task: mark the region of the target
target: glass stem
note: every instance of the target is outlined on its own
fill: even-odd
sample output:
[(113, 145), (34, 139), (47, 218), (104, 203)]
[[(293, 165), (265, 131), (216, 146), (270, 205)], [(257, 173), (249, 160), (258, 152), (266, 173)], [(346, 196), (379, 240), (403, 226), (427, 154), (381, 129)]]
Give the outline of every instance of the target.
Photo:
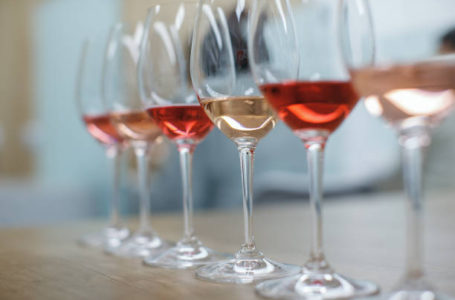
[(134, 151), (136, 156), (137, 162), (137, 167), (139, 187), (139, 227), (138, 231), (143, 233), (150, 230), (150, 192), (149, 187), (148, 152), (148, 145), (134, 145)]
[(255, 251), (255, 245), (253, 233), (253, 170), (254, 156), (255, 146), (249, 145), (245, 146), (241, 144), (238, 148), (240, 159), (241, 172), (242, 182), (243, 209), (244, 213), (244, 225), (245, 243), (243, 246), (244, 250), (251, 251)]
[(106, 149), (106, 155), (109, 161), (111, 178), (111, 191), (110, 202), (109, 223), (109, 227), (116, 228), (121, 228), (121, 223), (119, 211), (119, 206), (120, 184), (120, 171), (121, 155), (122, 153), (120, 147), (116, 146), (112, 146)]
[(183, 196), (183, 204), (184, 226), (184, 241), (190, 241), (194, 238), (193, 215), (193, 206), (192, 183), (192, 160), (195, 146), (191, 144), (185, 144), (179, 144), (178, 149), (180, 157), (180, 163), (182, 176)]
[(312, 271), (319, 271), (323, 270), (328, 271), (329, 267), (327, 262), (325, 260), (325, 256), (323, 252), (323, 235), (322, 204), (323, 163), (324, 155), (325, 141), (319, 142), (309, 141), (311, 142), (305, 142), (305, 146), (307, 150), (307, 155), (309, 178), (309, 189), (311, 213), (311, 240), (310, 257), (305, 266), (308, 269)]
[(422, 263), (423, 254), (422, 223), (423, 201), (422, 178), (423, 156), (424, 147), (430, 144), (430, 137), (426, 130), (410, 136), (401, 136), (400, 141), (402, 148), (402, 156), (404, 184), (407, 197), (407, 232), (406, 255), (406, 270), (405, 277), (408, 279), (417, 279), (422, 277), (424, 273)]

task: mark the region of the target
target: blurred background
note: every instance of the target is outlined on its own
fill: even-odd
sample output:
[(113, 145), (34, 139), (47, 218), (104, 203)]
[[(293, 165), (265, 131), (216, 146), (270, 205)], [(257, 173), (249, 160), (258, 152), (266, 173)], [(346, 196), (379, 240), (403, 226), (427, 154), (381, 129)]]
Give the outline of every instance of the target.
[[(19, 226), (49, 224), (103, 216), (107, 214), (108, 172), (103, 149), (87, 132), (76, 109), (75, 96), (76, 77), (82, 42), (87, 35), (96, 32), (107, 32), (114, 23), (123, 20), (136, 22), (145, 19), (148, 8), (155, 0), (0, 0), (0, 226)], [(401, 190), (401, 176), (399, 172), (399, 149), (393, 131), (382, 122), (368, 114), (360, 102), (352, 115), (330, 139), (326, 157), (325, 182), (328, 201), (336, 201), (339, 194), (369, 193), (390, 190)], [(303, 145), (282, 123), (258, 145), (255, 170), (255, 201), (259, 204), (272, 201), (300, 201), (307, 196), (306, 158)], [(195, 152), (194, 169), (194, 195), (196, 209), (241, 207), (241, 188), (239, 162), (234, 144), (215, 129)], [(159, 150), (158, 159), (153, 166), (152, 212), (181, 210), (181, 188), (179, 168), (175, 147), (163, 145)], [(427, 165), (426, 182), (427, 188), (444, 188), (453, 185), (455, 143), (451, 134), (455, 117), (450, 117), (436, 130)], [(122, 210), (125, 214), (135, 214), (137, 206), (133, 160), (126, 158), (129, 162), (124, 175)], [(391, 33), (391, 39), (401, 40), (407, 33)], [(415, 41), (415, 49), (420, 49), (419, 41)]]

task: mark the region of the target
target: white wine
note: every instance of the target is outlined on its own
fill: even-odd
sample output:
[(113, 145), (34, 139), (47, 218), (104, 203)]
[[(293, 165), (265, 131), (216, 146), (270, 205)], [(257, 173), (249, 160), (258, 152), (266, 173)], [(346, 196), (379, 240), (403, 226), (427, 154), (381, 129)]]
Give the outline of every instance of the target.
[(455, 103), (455, 59), (446, 59), (416, 63), (411, 65), (398, 65), (387, 67), (380, 67), (368, 68), (352, 71), (353, 83), (358, 93), (365, 98), (365, 104), (368, 111), (374, 115), (381, 116), (393, 126), (399, 128), (404, 128), (416, 125), (435, 126), (449, 114)]
[(220, 99), (204, 99), (201, 103), (212, 122), (230, 139), (237, 142), (243, 139), (253, 139), (256, 143), (275, 127), (277, 121), (275, 113), (266, 101), (264, 97), (260, 96), (244, 96), (242, 97), (231, 97)]
[(131, 140), (153, 142), (158, 139), (161, 135), (161, 131), (157, 125), (145, 111), (128, 111), (130, 112), (116, 113), (112, 113), (111, 119), (117, 130), (124, 139)]

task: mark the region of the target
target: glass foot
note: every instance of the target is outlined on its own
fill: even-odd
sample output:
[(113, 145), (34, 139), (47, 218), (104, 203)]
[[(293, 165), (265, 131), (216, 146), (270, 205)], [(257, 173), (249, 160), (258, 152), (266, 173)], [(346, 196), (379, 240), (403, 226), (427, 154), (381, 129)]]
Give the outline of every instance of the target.
[(81, 237), (77, 240), (78, 244), (89, 247), (100, 248), (112, 246), (121, 243), (121, 241), (125, 239), (129, 236), (130, 232), (128, 228), (121, 226), (116, 227), (107, 227), (102, 230), (101, 231), (87, 234)]
[(208, 265), (200, 268), (196, 272), (196, 276), (197, 278), (209, 281), (223, 283), (248, 284), (258, 280), (270, 279), (287, 276), (298, 273), (300, 271), (300, 267), (292, 265), (278, 263), (264, 257), (262, 253), (254, 249), (250, 250), (244, 247), (231, 260)]
[(144, 264), (149, 266), (156, 267), (174, 269), (188, 269), (197, 267), (222, 260), (230, 259), (228, 255), (214, 251), (202, 245), (202, 243), (196, 238), (192, 238), (188, 240), (181, 240), (177, 245), (158, 255), (150, 255), (144, 259)]
[(377, 300), (455, 300), (447, 295), (437, 292), (426, 280), (424, 276), (420, 276), (413, 278), (405, 279), (400, 285), (391, 292), (383, 295), (377, 298)]
[(447, 295), (436, 292), (432, 290), (401, 290), (382, 295), (381, 297), (369, 298), (369, 300), (453, 300), (455, 299)]
[(377, 294), (379, 290), (378, 286), (370, 282), (350, 279), (336, 273), (319, 273), (311, 272), (304, 268), (300, 274), (293, 276), (280, 279), (264, 281), (256, 286), (256, 292), (260, 295), (268, 298), (283, 299), (332, 299), (360, 297)]
[(116, 244), (112, 244), (104, 249), (106, 253), (118, 256), (127, 257), (145, 257), (158, 254), (168, 249), (171, 245), (170, 243), (163, 240), (155, 233), (152, 231), (147, 232), (141, 231), (143, 232), (138, 232), (131, 236), (131, 237)]

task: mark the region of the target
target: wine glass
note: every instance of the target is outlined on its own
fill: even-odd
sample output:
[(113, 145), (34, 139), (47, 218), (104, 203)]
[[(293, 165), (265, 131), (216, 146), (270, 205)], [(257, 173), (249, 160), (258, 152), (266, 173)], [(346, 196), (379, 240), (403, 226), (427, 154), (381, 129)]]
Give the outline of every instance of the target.
[[(229, 2), (217, 0), (201, 0), (196, 23), (194, 29), (191, 56), (191, 78), (198, 98), (207, 115), (223, 134), (235, 143), (240, 156), (245, 234), (245, 242), (232, 260), (210, 264), (200, 268), (195, 272), (198, 278), (211, 281), (243, 284), (253, 282), (257, 280), (281, 277), (297, 273), (299, 267), (275, 262), (267, 258), (256, 248), (253, 233), (253, 167), (254, 155), (258, 142), (274, 128), (277, 122), (276, 115), (264, 98), (254, 82), (249, 66), (249, 59), (247, 51), (247, 36), (250, 1), (238, 0)], [(263, 51), (262, 56), (266, 59), (267, 53)]]
[(107, 252), (115, 255), (131, 257), (143, 257), (160, 253), (170, 247), (168, 243), (161, 239), (153, 229), (150, 223), (149, 153), (152, 146), (161, 139), (161, 132), (157, 125), (144, 110), (138, 93), (137, 76), (137, 65), (139, 57), (139, 48), (141, 39), (144, 32), (144, 27), (142, 21), (135, 24), (121, 23), (115, 25), (111, 32), (106, 52), (103, 76), (103, 89), (105, 102), (110, 114), (111, 120), (121, 137), (132, 146), (137, 160), (137, 166), (139, 186), (139, 227), (132, 236), (118, 245), (113, 245), (106, 248)]
[(257, 285), (256, 289), (259, 294), (271, 298), (314, 299), (323, 299), (346, 298), (370, 295), (378, 292), (378, 286), (367, 281), (351, 279), (334, 271), (327, 261), (323, 249), (322, 222), (322, 178), (324, 151), (329, 137), (343, 122), (355, 106), (359, 99), (352, 86), (349, 74), (345, 69), (337, 45), (337, 23), (338, 1), (326, 0), (288, 1), (284, 0), (272, 1), (262, 1), (254, 0), (249, 41), (249, 49), (252, 70), (257, 84), (272, 107), (277, 111), (278, 115), (303, 143), (307, 153), (312, 232), (310, 242), (310, 253), (309, 258), (298, 275), (265, 281)]
[(111, 245), (116, 245), (129, 236), (129, 230), (121, 223), (119, 212), (120, 156), (122, 152), (127, 146), (124, 141), (110, 121), (110, 117), (104, 105), (102, 97), (102, 79), (103, 57), (106, 45), (106, 38), (102, 35), (93, 37), (95, 38), (85, 40), (83, 44), (81, 57), (79, 63), (79, 70), (77, 76), (76, 98), (78, 111), (82, 118), (90, 135), (94, 138), (105, 148), (106, 156), (110, 163), (112, 179), (111, 180), (110, 211), (109, 224), (101, 231), (88, 234), (80, 238), (78, 242), (83, 245), (95, 247), (103, 247)]
[[(422, 265), (423, 255), (422, 219), (423, 215), (422, 168), (424, 151), (431, 143), (431, 129), (439, 124), (453, 109), (455, 102), (455, 56), (447, 51), (443, 36), (455, 27), (453, 15), (454, 1), (408, 1), (404, 0), (388, 1), (342, 0), (340, 7), (340, 40), (345, 62), (350, 71), (355, 89), (364, 98), (367, 110), (373, 115), (382, 117), (397, 132), (402, 154), (402, 163), (405, 189), (407, 196), (407, 209), (406, 264), (404, 277), (391, 293), (383, 297), (389, 299), (445, 299), (449, 297), (439, 294), (426, 280)], [(368, 58), (374, 55), (370, 47), (373, 42), (376, 49), (376, 57), (374, 61)]]
[(172, 248), (159, 255), (151, 255), (145, 258), (145, 264), (157, 267), (182, 269), (195, 267), (222, 259), (226, 259), (225, 255), (216, 252), (204, 246), (195, 235), (193, 225), (192, 170), (192, 159), (195, 148), (207, 135), (212, 130), (213, 125), (200, 106), (190, 84), (187, 62), (189, 57), (191, 36), (197, 4), (196, 2), (164, 2), (150, 8), (146, 21), (145, 32), (142, 40), (139, 64), (139, 88), (141, 97), (148, 113), (161, 129), (165, 136), (175, 143), (180, 156), (183, 190), (184, 237)]

